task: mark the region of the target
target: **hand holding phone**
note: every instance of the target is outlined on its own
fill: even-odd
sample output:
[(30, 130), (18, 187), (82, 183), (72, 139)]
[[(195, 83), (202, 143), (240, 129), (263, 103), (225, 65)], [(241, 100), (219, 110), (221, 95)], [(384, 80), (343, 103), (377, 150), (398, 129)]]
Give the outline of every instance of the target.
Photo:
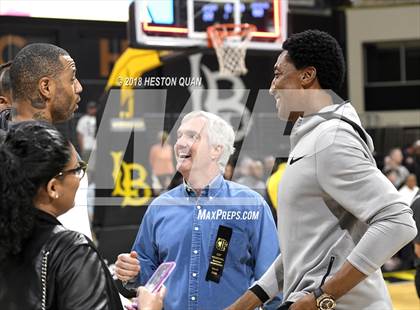
[(153, 293), (158, 292), (163, 284), (175, 268), (176, 264), (175, 262), (165, 262), (160, 265), (149, 280), (146, 282), (145, 287), (149, 292)]

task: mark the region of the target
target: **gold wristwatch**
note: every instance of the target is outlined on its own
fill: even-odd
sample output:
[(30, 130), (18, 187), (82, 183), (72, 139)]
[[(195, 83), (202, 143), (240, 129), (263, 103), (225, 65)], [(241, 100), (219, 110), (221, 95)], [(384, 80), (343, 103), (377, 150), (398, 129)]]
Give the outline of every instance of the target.
[(335, 299), (330, 295), (326, 293), (319, 287), (313, 293), (315, 297), (317, 308), (321, 310), (331, 310), (335, 309), (336, 305)]

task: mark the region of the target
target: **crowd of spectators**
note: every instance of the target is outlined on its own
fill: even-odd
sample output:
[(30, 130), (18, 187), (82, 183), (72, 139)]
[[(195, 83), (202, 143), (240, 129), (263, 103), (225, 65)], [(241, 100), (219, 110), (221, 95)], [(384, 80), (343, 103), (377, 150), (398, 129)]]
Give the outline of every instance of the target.
[[(418, 182), (420, 178), (420, 140), (417, 140), (412, 144), (402, 149), (397, 147), (390, 150), (384, 158), (384, 166), (382, 171), (390, 181), (399, 191), (404, 198), (407, 204), (410, 206), (414, 198), (419, 191)], [(383, 269), (386, 271), (391, 271), (405, 269), (410, 269), (414, 268), (415, 256), (412, 242), (402, 249), (384, 265)]]

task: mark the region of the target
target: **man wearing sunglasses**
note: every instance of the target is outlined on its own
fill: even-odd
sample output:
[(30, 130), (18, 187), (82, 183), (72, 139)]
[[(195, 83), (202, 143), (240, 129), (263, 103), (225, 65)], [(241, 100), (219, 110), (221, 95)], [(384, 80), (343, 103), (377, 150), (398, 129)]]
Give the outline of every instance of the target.
[[(80, 100), (81, 85), (76, 77), (76, 66), (74, 61), (64, 49), (51, 44), (37, 43), (25, 46), (15, 57), (9, 71), (13, 104), (11, 109), (6, 109), (0, 113), (0, 129), (7, 130), (13, 123), (30, 120), (37, 120), (55, 124), (66, 121), (72, 118)], [(79, 167), (62, 173), (75, 173), (81, 180), (75, 199), (75, 207), (59, 217), (59, 221), (68, 229), (80, 232), (92, 239), (87, 208), (87, 195), (88, 181), (85, 175), (86, 164)]]

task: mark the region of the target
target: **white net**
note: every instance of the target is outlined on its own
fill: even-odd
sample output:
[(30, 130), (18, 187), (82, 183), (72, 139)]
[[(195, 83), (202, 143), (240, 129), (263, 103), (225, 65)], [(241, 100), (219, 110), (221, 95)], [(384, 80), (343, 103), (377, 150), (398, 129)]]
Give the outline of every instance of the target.
[(221, 74), (234, 75), (242, 75), (246, 74), (248, 70), (247, 70), (245, 62), (246, 48), (240, 48), (225, 46), (219, 46), (221, 47), (215, 48), (219, 64), (219, 70)]
[(256, 31), (256, 26), (247, 24), (237, 25), (225, 24), (227, 25), (218, 25), (209, 27), (208, 34), (216, 53), (219, 64), (219, 70), (221, 74), (228, 75), (243, 75), (247, 73), (245, 59), (247, 47), (251, 39), (253, 31)]

